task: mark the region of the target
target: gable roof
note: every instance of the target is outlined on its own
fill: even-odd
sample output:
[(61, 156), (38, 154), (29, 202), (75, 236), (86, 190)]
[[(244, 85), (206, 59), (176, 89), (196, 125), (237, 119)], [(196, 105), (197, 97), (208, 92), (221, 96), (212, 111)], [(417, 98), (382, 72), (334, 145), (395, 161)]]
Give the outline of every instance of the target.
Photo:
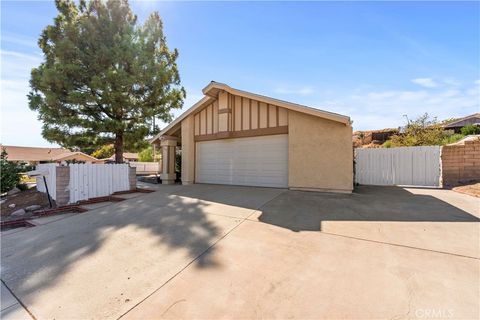
[(7, 153), (7, 159), (10, 161), (25, 161), (29, 162), (34, 161), (61, 161), (65, 159), (72, 159), (77, 156), (82, 158), (88, 161), (98, 161), (98, 159), (81, 152), (71, 152), (70, 150), (62, 148), (34, 147), (12, 146), (3, 146), (2, 144), (1, 149), (5, 149)]
[(2, 145), (1, 148), (6, 150), (7, 154), (7, 159), (10, 161), (51, 161), (55, 158), (62, 154), (69, 153), (71, 152), (67, 149), (61, 148), (35, 147), (11, 146), (6, 146)]
[[(133, 160), (138, 160), (139, 158), (139, 157), (138, 153), (136, 153), (124, 152), (122, 156), (124, 160), (135, 159)], [(103, 160), (115, 160), (115, 154), (114, 154), (110, 157)]]
[(265, 96), (237, 89), (231, 87), (223, 83), (212, 81), (202, 90), (205, 96), (172, 122), (160, 132), (150, 140), (151, 143), (168, 133), (171, 129), (179, 125), (182, 120), (192, 113), (216, 100), (219, 92), (224, 91), (229, 93), (235, 95), (269, 104), (271, 104), (291, 110), (307, 114), (342, 123), (346, 125), (350, 125), (350, 118), (347, 116), (314, 108)]
[(476, 113), (471, 115), (455, 120), (444, 125), (444, 128), (449, 128), (462, 127), (469, 124), (475, 124), (480, 123), (480, 113)]
[(52, 157), (52, 161), (59, 161), (75, 159), (83, 161), (83, 160), (88, 161), (96, 162), (100, 160), (94, 157), (79, 151), (75, 152), (71, 152), (67, 150), (67, 152), (61, 154), (53, 158)]

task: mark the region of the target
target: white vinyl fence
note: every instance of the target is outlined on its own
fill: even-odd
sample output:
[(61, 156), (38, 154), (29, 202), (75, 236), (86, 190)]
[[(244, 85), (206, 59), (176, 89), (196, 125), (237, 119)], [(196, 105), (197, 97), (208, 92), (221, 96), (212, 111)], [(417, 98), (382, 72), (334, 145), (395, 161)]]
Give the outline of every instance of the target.
[(96, 197), (107, 196), (115, 192), (129, 190), (129, 168), (128, 164), (70, 164), (70, 180), (69, 184), (70, 194), (70, 203), (74, 203), (81, 200), (85, 200)]
[[(36, 166), (36, 170), (40, 170), (48, 173), (45, 177), (45, 178), (50, 196), (52, 199), (56, 200), (56, 170), (57, 164), (53, 163), (48, 163), (44, 164), (39, 164)], [(46, 189), (43, 177), (41, 176), (37, 176), (36, 179), (37, 190), (41, 192), (46, 193)]]
[(161, 162), (130, 162), (129, 165), (136, 168), (136, 174), (153, 174), (160, 173), (161, 171)]
[[(104, 196), (108, 196), (118, 191), (130, 190), (129, 177), (129, 164), (69, 164), (69, 176), (65, 177), (68, 181), (69, 203), (74, 203), (81, 200), (86, 200), (92, 198)], [(46, 176), (47, 184), (49, 193), (52, 199), (57, 200), (57, 184), (62, 182), (58, 181), (56, 176), (58, 164), (52, 163), (42, 164), (37, 165), (36, 170), (40, 170), (48, 173)], [(45, 185), (42, 177), (37, 177), (37, 190), (46, 193)], [(58, 179), (63, 180), (60, 175)]]
[(422, 146), (420, 147), (379, 148), (375, 149), (355, 149), (355, 179), (356, 183), (367, 185), (393, 185), (410, 186), (441, 187), (441, 146)]

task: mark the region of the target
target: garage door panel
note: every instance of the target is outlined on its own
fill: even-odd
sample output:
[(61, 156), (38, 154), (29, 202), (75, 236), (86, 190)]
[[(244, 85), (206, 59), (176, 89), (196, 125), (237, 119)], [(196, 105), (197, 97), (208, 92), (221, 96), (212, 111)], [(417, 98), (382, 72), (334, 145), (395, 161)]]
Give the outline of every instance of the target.
[(249, 138), (229, 139), (200, 142), (197, 143), (197, 161), (196, 180), (200, 183), (209, 183), (243, 185), (278, 187), (287, 187), (288, 183), (288, 135), (275, 135), (273, 136), (266, 136)]

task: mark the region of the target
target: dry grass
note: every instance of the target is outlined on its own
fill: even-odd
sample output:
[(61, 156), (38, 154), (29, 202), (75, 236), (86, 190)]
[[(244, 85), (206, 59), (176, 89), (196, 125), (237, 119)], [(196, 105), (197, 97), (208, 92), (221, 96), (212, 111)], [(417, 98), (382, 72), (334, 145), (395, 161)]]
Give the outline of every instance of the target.
[(480, 182), (471, 182), (470, 184), (462, 185), (452, 188), (452, 190), (457, 192), (467, 194), (476, 197), (480, 197)]

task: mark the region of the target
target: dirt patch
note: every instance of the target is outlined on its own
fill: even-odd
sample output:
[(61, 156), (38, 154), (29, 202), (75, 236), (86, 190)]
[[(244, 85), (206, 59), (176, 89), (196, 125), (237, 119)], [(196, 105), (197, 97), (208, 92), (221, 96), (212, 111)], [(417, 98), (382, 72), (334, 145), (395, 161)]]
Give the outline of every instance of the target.
[(472, 182), (472, 183), (465, 185), (455, 186), (457, 187), (452, 188), (453, 191), (470, 195), (476, 197), (480, 197), (480, 182)]
[[(5, 201), (1, 203), (1, 220), (4, 220), (9, 217), (11, 213), (15, 211), (20, 209), (24, 209), (29, 206), (34, 205), (40, 205), (42, 209), (49, 208), (49, 203), (47, 197), (47, 195), (36, 190), (36, 187), (28, 190), (20, 192), (16, 194), (7, 196), (2, 198), (2, 202), (4, 199)], [(16, 204), (13, 209), (8, 206), (12, 204)]]

